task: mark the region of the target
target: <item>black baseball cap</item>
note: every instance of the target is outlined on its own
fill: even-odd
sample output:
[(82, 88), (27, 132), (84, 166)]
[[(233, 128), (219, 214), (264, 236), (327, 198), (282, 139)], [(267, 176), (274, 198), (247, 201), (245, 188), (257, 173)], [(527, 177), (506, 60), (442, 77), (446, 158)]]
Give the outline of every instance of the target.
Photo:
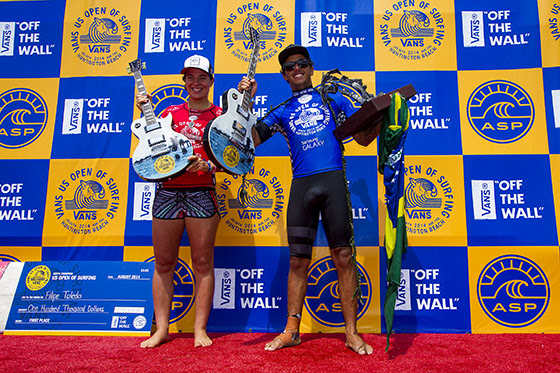
[(291, 44), (290, 44), (279, 54), (278, 59), (281, 66), (283, 66), (287, 58), (292, 55), (296, 54), (300, 54), (304, 56), (305, 58), (310, 59), (310, 56), (308, 50), (304, 47), (299, 45)]

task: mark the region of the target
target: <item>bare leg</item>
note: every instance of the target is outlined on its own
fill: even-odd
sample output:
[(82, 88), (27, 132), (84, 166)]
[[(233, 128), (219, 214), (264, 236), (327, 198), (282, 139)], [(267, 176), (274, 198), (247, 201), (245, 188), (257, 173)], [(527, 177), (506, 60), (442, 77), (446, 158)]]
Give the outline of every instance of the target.
[(180, 242), (184, 229), (184, 222), (181, 220), (165, 220), (154, 218), (152, 224), (152, 230), (154, 247), (155, 265), (155, 269), (152, 286), (154, 303), (154, 310), (156, 322), (156, 331), (149, 339), (142, 342), (140, 347), (147, 348), (151, 348), (156, 347), (169, 339), (169, 332), (168, 332), (170, 312), (174, 289), (173, 276), (177, 261)]
[(214, 248), (216, 232), (218, 227), (219, 219), (219, 215), (217, 214), (208, 219), (185, 218), (185, 223), (191, 246), (191, 256), (196, 283), (195, 284), (195, 300), (194, 347), (203, 347), (210, 346), (212, 343), (206, 332), (207, 324), (212, 305), (214, 288)]
[[(290, 267), (288, 279), (288, 318), (285, 331), (273, 340), (265, 345), (265, 350), (270, 351), (274, 351), (281, 348), (295, 345), (300, 343), (299, 334), (300, 319), (292, 315), (301, 315), (303, 309), (303, 305), (307, 289), (307, 273), (310, 262), (310, 259), (295, 257), (290, 257)], [(297, 340), (292, 339), (297, 335)]]
[(357, 286), (357, 280), (353, 261), (351, 260), (352, 250), (350, 247), (339, 247), (331, 250), (331, 257), (337, 270), (339, 285), (339, 295), (342, 307), (343, 315), (345, 322), (346, 346), (350, 348), (357, 353), (361, 355), (371, 354), (373, 351), (372, 347), (363, 341), (357, 331), (357, 311), (358, 297), (353, 298), (354, 292)]

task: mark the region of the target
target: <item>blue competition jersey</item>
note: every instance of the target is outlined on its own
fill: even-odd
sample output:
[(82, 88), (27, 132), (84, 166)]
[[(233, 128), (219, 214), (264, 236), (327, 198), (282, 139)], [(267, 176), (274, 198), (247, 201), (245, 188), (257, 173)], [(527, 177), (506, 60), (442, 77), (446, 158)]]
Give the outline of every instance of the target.
[(333, 115), (337, 116), (342, 112), (348, 117), (358, 109), (353, 106), (351, 102), (340, 93), (331, 94), (328, 96), (334, 100), (330, 103), (333, 113), (323, 104), (319, 92), (312, 87), (293, 93), (292, 98), (268, 113), (268, 114), (258, 122), (266, 124), (273, 133), (280, 132), (286, 137), (291, 157), (293, 177), (298, 178), (329, 171), (342, 169), (342, 156), (339, 142), (332, 133), (336, 126)]

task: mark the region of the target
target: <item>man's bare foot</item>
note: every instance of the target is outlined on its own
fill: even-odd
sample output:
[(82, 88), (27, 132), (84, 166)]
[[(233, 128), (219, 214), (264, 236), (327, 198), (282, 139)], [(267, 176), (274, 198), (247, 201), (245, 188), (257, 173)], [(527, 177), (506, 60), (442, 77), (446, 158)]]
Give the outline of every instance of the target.
[(351, 349), (360, 355), (368, 355), (372, 353), (373, 352), (373, 348), (371, 346), (364, 342), (362, 338), (357, 334), (350, 334), (352, 335), (347, 335), (346, 346), (347, 347)]
[(270, 342), (265, 345), (265, 351), (274, 351), (282, 348), (294, 346), (299, 345), (301, 341), (298, 330), (292, 332), (292, 329), (286, 329), (278, 336), (274, 340)]
[(158, 346), (169, 341), (169, 336), (167, 332), (160, 332), (156, 331), (150, 338), (142, 342), (140, 346), (142, 348), (153, 348)]
[(195, 331), (194, 334), (194, 347), (207, 347), (212, 345), (212, 341), (211, 340), (208, 336), (205, 330), (200, 330), (202, 331)]

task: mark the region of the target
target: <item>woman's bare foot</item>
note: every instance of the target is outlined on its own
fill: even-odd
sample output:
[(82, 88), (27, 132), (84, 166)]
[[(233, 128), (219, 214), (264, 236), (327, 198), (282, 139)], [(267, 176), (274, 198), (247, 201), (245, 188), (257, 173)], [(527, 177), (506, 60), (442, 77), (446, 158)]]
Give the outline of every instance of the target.
[(352, 335), (347, 335), (346, 346), (347, 347), (351, 349), (360, 355), (368, 355), (372, 353), (373, 352), (373, 348), (371, 346), (364, 342), (362, 338), (357, 334), (350, 334)]
[(142, 342), (140, 346), (142, 348), (153, 348), (158, 346), (169, 341), (169, 335), (167, 331), (161, 332), (156, 331), (150, 338)]
[(202, 331), (195, 331), (194, 334), (194, 347), (207, 347), (212, 345), (212, 341), (208, 336), (205, 330), (200, 330)]

